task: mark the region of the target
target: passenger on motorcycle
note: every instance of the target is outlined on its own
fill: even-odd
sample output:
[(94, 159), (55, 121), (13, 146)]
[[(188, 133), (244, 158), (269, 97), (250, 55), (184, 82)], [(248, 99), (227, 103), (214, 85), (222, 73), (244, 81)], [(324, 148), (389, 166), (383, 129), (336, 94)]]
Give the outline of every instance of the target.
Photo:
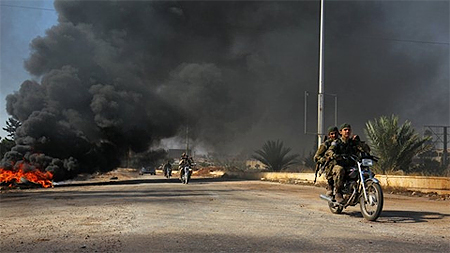
[(190, 157), (185, 153), (183, 153), (180, 160), (179, 165), (179, 176), (180, 180), (182, 179), (182, 175), (184, 172), (183, 168), (185, 165), (192, 166), (194, 162), (192, 158)]
[(361, 142), (357, 135), (352, 135), (351, 126), (345, 123), (340, 126), (339, 130), (341, 136), (332, 142), (328, 150), (326, 151), (325, 156), (330, 164), (330, 171), (332, 178), (334, 182), (334, 186), (335, 200), (340, 203), (344, 201), (343, 197), (342, 192), (344, 185), (344, 180), (346, 172), (346, 169), (354, 165), (354, 162), (347, 157), (358, 154), (361, 152), (365, 152), (369, 153), (368, 146)]
[(327, 191), (326, 195), (331, 197), (333, 195), (333, 191), (334, 187), (333, 180), (330, 163), (326, 161), (325, 152), (330, 148), (331, 144), (335, 139), (339, 138), (339, 131), (337, 127), (333, 126), (328, 128), (327, 136), (325, 140), (319, 147), (316, 153), (315, 152), (314, 161), (316, 162), (316, 170), (320, 169), (317, 166), (325, 166), (324, 170), (326, 179), (327, 179)]

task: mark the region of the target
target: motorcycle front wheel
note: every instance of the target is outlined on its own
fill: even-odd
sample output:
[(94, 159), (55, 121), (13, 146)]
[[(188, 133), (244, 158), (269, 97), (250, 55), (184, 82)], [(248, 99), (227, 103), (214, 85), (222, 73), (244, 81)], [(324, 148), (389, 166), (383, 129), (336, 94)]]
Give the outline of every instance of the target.
[(189, 183), (190, 176), (189, 173), (185, 173), (188, 174), (184, 176), (186, 177), (183, 179), (185, 179), (184, 183), (187, 184)]
[(361, 212), (365, 219), (369, 221), (374, 221), (378, 218), (381, 213), (383, 205), (383, 194), (382, 189), (380, 185), (376, 183), (369, 183), (366, 187), (367, 198), (369, 199), (365, 200), (363, 195), (360, 199), (360, 204)]
[(185, 183), (185, 175), (182, 175), (181, 177), (181, 181), (184, 185)]

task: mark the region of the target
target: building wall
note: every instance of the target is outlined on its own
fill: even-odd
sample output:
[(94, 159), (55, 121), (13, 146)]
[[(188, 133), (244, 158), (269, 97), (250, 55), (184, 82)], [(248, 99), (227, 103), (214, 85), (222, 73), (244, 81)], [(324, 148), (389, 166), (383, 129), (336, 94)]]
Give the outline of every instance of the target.
[[(186, 152), (186, 150), (184, 149), (169, 149), (168, 152), (168, 156), (169, 158), (178, 159), (180, 158), (182, 154)], [(188, 155), (191, 156), (191, 152), (189, 149)]]

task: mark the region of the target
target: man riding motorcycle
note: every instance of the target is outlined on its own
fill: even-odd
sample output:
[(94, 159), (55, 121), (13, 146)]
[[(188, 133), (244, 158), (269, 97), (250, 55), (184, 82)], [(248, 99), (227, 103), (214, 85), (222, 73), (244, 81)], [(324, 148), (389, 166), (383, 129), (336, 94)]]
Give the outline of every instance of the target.
[(172, 166), (169, 160), (168, 160), (166, 164), (165, 164), (163, 168), (164, 172), (164, 174), (166, 177), (170, 177), (171, 175)]
[(334, 185), (331, 171), (331, 167), (329, 163), (327, 161), (325, 155), (326, 151), (328, 150), (331, 145), (332, 142), (339, 137), (339, 131), (337, 127), (333, 126), (328, 128), (328, 135), (326, 139), (319, 147), (316, 153), (315, 152), (314, 160), (316, 163), (316, 175), (317, 177), (317, 172), (324, 166), (323, 171), (324, 169), (326, 179), (328, 184), (326, 188), (327, 190), (326, 195), (331, 197), (333, 194)]
[(354, 154), (359, 154), (360, 152), (364, 152), (369, 153), (369, 149), (368, 146), (361, 142), (357, 135), (352, 136), (351, 125), (345, 123), (340, 126), (339, 131), (341, 136), (332, 142), (329, 148), (325, 153), (325, 156), (330, 164), (331, 168), (330, 174), (331, 173), (334, 182), (334, 186), (335, 200), (340, 203), (344, 201), (343, 197), (342, 192), (344, 185), (344, 178), (346, 173), (346, 169), (353, 165), (354, 165), (354, 161), (346, 158)]
[(194, 162), (192, 158), (190, 157), (185, 153), (183, 153), (180, 160), (179, 165), (179, 179), (182, 180), (182, 176), (184, 172), (183, 168), (186, 164), (187, 165), (190, 167), (194, 164)]

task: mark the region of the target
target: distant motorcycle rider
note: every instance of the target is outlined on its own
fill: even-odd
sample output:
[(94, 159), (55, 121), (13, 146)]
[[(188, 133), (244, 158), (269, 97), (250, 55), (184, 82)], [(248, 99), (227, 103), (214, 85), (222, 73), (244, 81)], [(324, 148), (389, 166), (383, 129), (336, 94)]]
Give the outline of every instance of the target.
[(190, 157), (185, 153), (183, 153), (180, 160), (179, 165), (179, 175), (180, 181), (184, 172), (183, 167), (187, 165), (190, 167), (193, 166), (194, 162), (192, 158)]
[(168, 160), (166, 164), (165, 164), (163, 168), (164, 172), (164, 174), (167, 178), (168, 175), (170, 178), (171, 174), (172, 166), (169, 160)]
[(334, 183), (335, 196), (335, 200), (340, 203), (344, 201), (343, 197), (342, 192), (344, 185), (344, 180), (346, 169), (355, 164), (354, 162), (346, 157), (363, 152), (369, 153), (370, 151), (367, 145), (365, 145), (362, 143), (357, 135), (352, 136), (351, 126), (345, 122), (339, 127), (340, 137), (333, 141), (328, 149), (325, 153), (325, 157), (330, 163), (331, 168), (330, 172)]
[(333, 141), (339, 138), (339, 131), (337, 127), (333, 126), (328, 128), (327, 136), (325, 140), (319, 147), (314, 157), (314, 162), (316, 162), (316, 177), (317, 175), (318, 170), (320, 170), (322, 166), (326, 166), (323, 169), (328, 183), (326, 188), (327, 190), (326, 195), (328, 196), (332, 196), (334, 187), (333, 178), (331, 171), (332, 167), (333, 164), (328, 162), (325, 156), (326, 151), (328, 150), (331, 145)]

